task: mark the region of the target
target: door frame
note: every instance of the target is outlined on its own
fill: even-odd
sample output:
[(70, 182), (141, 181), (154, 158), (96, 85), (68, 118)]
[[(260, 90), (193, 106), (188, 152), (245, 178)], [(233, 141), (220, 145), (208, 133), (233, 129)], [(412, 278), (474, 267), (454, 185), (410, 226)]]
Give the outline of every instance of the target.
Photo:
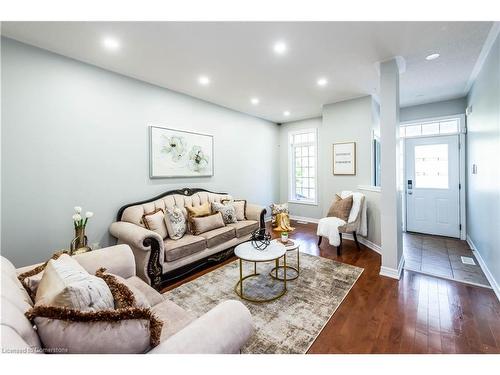
[[(435, 121), (443, 121), (451, 119), (459, 119), (459, 143), (459, 182), (460, 186), (459, 195), (459, 219), (461, 227), (460, 232), (460, 240), (466, 240), (467, 227), (466, 218), (466, 158), (465, 151), (466, 133), (467, 131), (464, 113), (455, 115), (432, 117), (415, 120), (400, 122), (400, 126), (404, 126), (409, 125)], [(417, 138), (423, 138), (438, 137), (454, 135), (455, 134), (438, 134), (434, 135), (429, 135), (410, 137), (401, 138), (401, 143), (400, 145), (402, 149), (401, 155), (402, 171), (401, 181), (403, 189), (401, 196), (402, 201), (403, 231), (406, 231), (406, 219), (407, 211), (406, 207), (407, 191), (407, 185), (404, 184), (406, 173), (406, 139)]]

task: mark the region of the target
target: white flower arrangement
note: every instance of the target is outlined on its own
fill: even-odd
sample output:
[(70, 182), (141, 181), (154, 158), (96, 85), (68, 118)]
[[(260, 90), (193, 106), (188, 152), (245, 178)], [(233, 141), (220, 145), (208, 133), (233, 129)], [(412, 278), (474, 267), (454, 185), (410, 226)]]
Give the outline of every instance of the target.
[(84, 214), (85, 218), (81, 216), (82, 210), (83, 209), (79, 206), (75, 206), (74, 209), (75, 213), (72, 217), (75, 229), (81, 228), (85, 228), (87, 224), (89, 218), (93, 217), (95, 213), (88, 211)]
[(184, 155), (185, 155), (187, 146), (186, 142), (184, 138), (179, 136), (175, 136), (169, 137), (163, 136), (163, 147), (161, 148), (161, 152), (171, 155), (172, 161), (179, 162)]
[(200, 146), (192, 146), (192, 148), (190, 152), (189, 151), (189, 156), (188, 167), (192, 170), (198, 172), (202, 171), (208, 167), (208, 157), (203, 151)]

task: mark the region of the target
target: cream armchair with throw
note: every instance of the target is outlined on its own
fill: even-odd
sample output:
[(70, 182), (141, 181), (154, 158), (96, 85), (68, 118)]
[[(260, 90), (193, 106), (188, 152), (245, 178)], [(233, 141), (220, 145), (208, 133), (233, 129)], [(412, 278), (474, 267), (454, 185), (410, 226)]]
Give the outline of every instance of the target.
[(359, 251), (360, 249), (357, 234), (364, 236), (368, 235), (367, 234), (366, 210), (365, 197), (362, 193), (347, 191), (342, 191), (339, 196), (343, 199), (352, 195), (353, 199), (352, 207), (347, 222), (341, 219), (333, 216), (320, 219), (317, 229), (318, 241), (318, 248), (321, 244), (323, 237), (328, 237), (330, 245), (337, 247), (337, 255), (341, 256), (342, 244), (342, 233), (352, 233), (355, 242)]

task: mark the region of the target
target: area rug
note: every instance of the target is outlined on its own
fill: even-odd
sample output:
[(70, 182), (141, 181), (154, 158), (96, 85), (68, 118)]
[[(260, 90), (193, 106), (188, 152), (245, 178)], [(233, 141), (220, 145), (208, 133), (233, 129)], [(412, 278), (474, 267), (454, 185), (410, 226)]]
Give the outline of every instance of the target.
[[(324, 258), (300, 253), (300, 277), (287, 283), (288, 292), (282, 297), (272, 302), (258, 303), (243, 301), (235, 294), (234, 287), (239, 278), (239, 268), (238, 261), (232, 262), (183, 285), (165, 293), (166, 297), (185, 309), (201, 316), (224, 300), (233, 299), (242, 301), (249, 308), (255, 323), (256, 331), (247, 344), (242, 348), (242, 352), (252, 354), (268, 353), (272, 354), (285, 353), (305, 353), (344, 299), (364, 269)], [(260, 298), (275, 295), (282, 287), (282, 283), (271, 278), (269, 273), (275, 263), (257, 263), (257, 271), (261, 275), (244, 280), (245, 293), (251, 296)], [(244, 262), (244, 276), (253, 272), (253, 263)], [(294, 266), (294, 252), (287, 257), (289, 263)], [(290, 278), (293, 274), (293, 270), (289, 269), (287, 274)]]

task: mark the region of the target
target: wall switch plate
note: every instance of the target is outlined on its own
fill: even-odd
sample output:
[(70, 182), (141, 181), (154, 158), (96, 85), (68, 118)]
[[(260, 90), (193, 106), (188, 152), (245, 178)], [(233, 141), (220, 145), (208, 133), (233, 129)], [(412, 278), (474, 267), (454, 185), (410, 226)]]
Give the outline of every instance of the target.
[(477, 174), (477, 166), (478, 165), (474, 164), (472, 166), (472, 174)]

